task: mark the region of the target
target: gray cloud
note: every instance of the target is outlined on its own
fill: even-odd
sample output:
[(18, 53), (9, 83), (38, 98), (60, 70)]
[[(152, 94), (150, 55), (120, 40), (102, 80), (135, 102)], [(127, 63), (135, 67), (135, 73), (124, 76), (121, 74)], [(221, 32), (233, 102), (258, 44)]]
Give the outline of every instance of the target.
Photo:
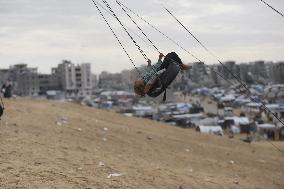
[[(91, 0), (80, 1), (76, 0), (0, 0), (0, 54), (1, 68), (21, 62), (26, 62), (33, 66), (39, 67), (41, 72), (49, 72), (51, 66), (55, 66), (63, 59), (69, 59), (77, 63), (86, 62), (91, 62), (93, 71), (97, 73), (103, 70), (114, 72), (131, 68), (131, 64), (94, 7)], [(124, 0), (123, 2), (141, 15), (149, 20), (163, 31), (179, 42), (208, 64), (217, 62), (212, 58), (163, 10), (161, 3), (168, 8), (194, 32), (196, 36), (223, 60), (233, 59), (239, 62), (259, 59), (270, 60), (284, 60), (284, 19), (257, 0), (246, 1), (242, 0), (168, 0), (167, 2), (159, 0), (146, 0), (142, 1), (136, 0)], [(142, 22), (137, 20), (145, 31), (163, 52), (172, 51), (177, 51), (185, 61), (195, 61), (191, 57)], [(140, 65), (145, 62), (135, 47), (113, 18), (106, 14), (106, 16), (125, 45), (135, 62)], [(109, 0), (114, 9), (122, 20), (127, 23), (127, 26), (139, 33), (135, 27), (115, 4), (113, 0)], [(137, 39), (141, 46), (151, 59), (156, 59), (157, 53), (149, 46)], [(281, 12), (284, 12), (284, 0), (266, 0)]]

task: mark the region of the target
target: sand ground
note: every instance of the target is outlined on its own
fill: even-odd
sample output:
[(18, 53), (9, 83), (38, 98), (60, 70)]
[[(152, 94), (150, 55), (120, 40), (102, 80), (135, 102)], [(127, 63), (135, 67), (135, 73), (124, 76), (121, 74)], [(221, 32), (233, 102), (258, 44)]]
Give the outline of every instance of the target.
[[(44, 101), (36, 101), (19, 99), (6, 101), (6, 111), (0, 125), (0, 188), (58, 188), (111, 189), (115, 188), (128, 189), (178, 189), (179, 185), (183, 183), (190, 189), (235, 189), (239, 188), (262, 189), (284, 189), (284, 154), (278, 151), (268, 142), (247, 144), (236, 139), (230, 139), (222, 137), (203, 135), (189, 129), (182, 129), (149, 120), (127, 117), (110, 112), (89, 108), (74, 104)], [(284, 151), (284, 143), (274, 143), (280, 150)]]

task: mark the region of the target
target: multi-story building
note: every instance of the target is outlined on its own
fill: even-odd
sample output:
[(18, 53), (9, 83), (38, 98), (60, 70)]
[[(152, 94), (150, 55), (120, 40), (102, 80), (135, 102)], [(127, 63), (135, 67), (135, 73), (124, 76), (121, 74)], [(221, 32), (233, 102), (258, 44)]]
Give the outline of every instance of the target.
[(54, 75), (48, 74), (38, 74), (39, 86), (39, 94), (41, 95), (45, 95), (47, 91), (52, 90), (60, 90), (59, 87), (58, 83), (55, 77), (52, 76)]
[(77, 96), (81, 97), (90, 96), (92, 92), (92, 82), (91, 65), (88, 63), (83, 63), (85, 64), (77, 65), (75, 68), (75, 78), (77, 93), (78, 91)]
[(249, 64), (243, 63), (239, 65), (240, 75), (241, 80), (246, 83), (248, 84), (252, 84), (253, 82), (252, 74), (250, 70), (251, 70), (251, 66)]
[(52, 68), (52, 74), (39, 74), (36, 68), (30, 68), (25, 64), (19, 64), (11, 66), (9, 69), (0, 69), (0, 84), (4, 84), (7, 80), (12, 81), (13, 85), (13, 92), (18, 95), (25, 96), (32, 96), (40, 94), (41, 95), (46, 94), (46, 91), (51, 90), (59, 90), (64, 91), (67, 97), (82, 97), (91, 95), (92, 89), (92, 85), (93, 77), (91, 73), (91, 67), (90, 63), (86, 63), (81, 65), (74, 65), (71, 61), (63, 60), (56, 68)]
[(219, 74), (218, 70), (218, 66), (214, 65), (213, 65), (209, 67), (210, 69), (209, 74), (210, 72), (209, 76), (210, 74), (210, 79), (212, 79), (213, 83), (217, 85), (220, 83), (219, 79), (220, 79), (218, 75)]
[(107, 89), (112, 90), (110, 89), (121, 90), (125, 88), (125, 83), (123, 77), (121, 73), (110, 73), (103, 71), (99, 76), (99, 80), (98, 84), (99, 88)]
[(224, 68), (222, 73), (225, 79), (232, 79), (235, 77), (227, 70), (229, 70), (233, 73), (235, 73), (235, 69), (236, 69), (235, 65), (236, 65), (235, 61), (228, 61), (223, 64), (227, 67), (226, 68), (225, 70)]
[(13, 90), (15, 94), (22, 96), (33, 96), (38, 94), (39, 90), (38, 75), (37, 68), (30, 68), (26, 65), (28, 64), (18, 64), (10, 67), (10, 71), (9, 78), (13, 83)]
[(22, 73), (33, 72), (37, 71), (36, 70), (36, 68), (29, 68), (28, 69), (27, 64), (15, 64), (17, 65), (10, 66), (9, 71), (9, 79), (13, 81), (17, 81), (19, 77)]
[(98, 87), (98, 80), (97, 75), (93, 74), (92, 74), (91, 78), (92, 76), (92, 88), (94, 89)]
[(192, 81), (197, 82), (199, 82), (202, 78), (203, 77), (206, 75), (207, 75), (205, 64), (202, 62), (197, 62), (199, 63), (194, 63), (192, 69), (190, 70), (190, 74)]
[(10, 73), (9, 69), (0, 69), (0, 84), (1, 86), (6, 83), (9, 79), (9, 73)]
[(252, 65), (252, 74), (254, 74), (258, 79), (258, 77), (267, 78), (268, 76), (266, 70), (265, 62), (263, 61), (255, 61), (257, 62), (253, 62)]
[(273, 83), (280, 84), (284, 84), (284, 62), (277, 62), (279, 63), (272, 64), (271, 68), (270, 69), (270, 79), (271, 79)]
[(52, 68), (52, 77), (54, 78), (54, 82), (59, 86), (59, 89), (64, 91), (66, 95), (66, 97), (80, 97), (87, 96), (91, 95), (92, 86), (92, 82), (91, 67), (90, 63), (87, 63), (80, 65), (75, 66), (71, 61), (63, 60), (64, 61), (55, 68)]
[(17, 80), (16, 83), (17, 83), (15, 93), (21, 96), (37, 96), (39, 93), (39, 82), (38, 75), (37, 71), (33, 71), (35, 72), (25, 72), (19, 75)]
[(37, 95), (39, 91), (39, 87), (38, 76), (37, 68), (30, 68), (26, 65), (28, 64), (15, 64), (17, 65), (10, 66), (8, 73), (8, 80), (12, 81), (13, 85), (13, 92), (18, 95), (23, 96), (28, 96), (28, 95), (32, 96)]

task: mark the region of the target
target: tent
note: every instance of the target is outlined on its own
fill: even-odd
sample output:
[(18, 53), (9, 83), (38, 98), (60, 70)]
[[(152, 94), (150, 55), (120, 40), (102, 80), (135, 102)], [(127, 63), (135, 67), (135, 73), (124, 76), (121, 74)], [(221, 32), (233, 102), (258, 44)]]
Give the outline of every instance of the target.
[(212, 134), (222, 136), (224, 135), (223, 131), (221, 127), (222, 126), (198, 126), (196, 129), (196, 131), (201, 132), (199, 133)]

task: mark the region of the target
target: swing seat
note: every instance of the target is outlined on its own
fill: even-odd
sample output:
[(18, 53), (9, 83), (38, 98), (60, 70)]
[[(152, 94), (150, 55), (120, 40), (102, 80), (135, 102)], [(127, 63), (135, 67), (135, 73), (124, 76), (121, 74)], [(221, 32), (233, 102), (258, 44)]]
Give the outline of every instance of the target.
[(166, 90), (169, 85), (171, 84), (178, 74), (180, 70), (180, 66), (179, 65), (175, 63), (171, 63), (165, 71), (161, 73), (156, 77), (159, 77), (150, 89), (147, 95), (151, 97), (157, 97)]

